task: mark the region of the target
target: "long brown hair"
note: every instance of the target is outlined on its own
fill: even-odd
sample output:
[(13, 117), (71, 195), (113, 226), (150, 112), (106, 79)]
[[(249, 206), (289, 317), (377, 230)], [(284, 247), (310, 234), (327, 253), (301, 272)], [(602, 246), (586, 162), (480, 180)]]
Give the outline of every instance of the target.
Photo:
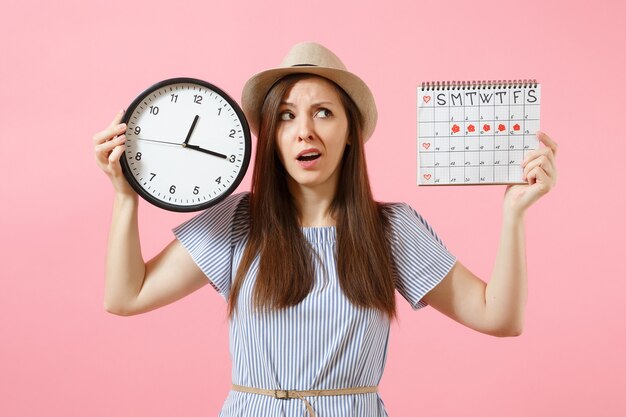
[[(235, 311), (239, 293), (246, 275), (256, 256), (260, 254), (258, 273), (252, 296), (253, 305), (257, 308), (283, 308), (299, 304), (314, 287), (314, 252), (300, 229), (298, 212), (287, 186), (288, 174), (278, 157), (275, 140), (280, 102), (297, 81), (315, 76), (308, 74), (293, 74), (280, 79), (268, 93), (262, 107), (250, 202), (250, 229), (247, 244), (230, 292), (228, 316), (232, 317)], [(349, 136), (341, 164), (341, 172), (336, 194), (330, 208), (331, 215), (336, 219), (337, 249), (335, 254), (340, 285), (347, 299), (357, 306), (378, 308), (392, 319), (397, 318), (391, 258), (387, 231), (388, 225), (382, 206), (373, 199), (368, 178), (364, 153), (360, 111), (344, 90), (328, 79), (339, 94), (349, 122)]]

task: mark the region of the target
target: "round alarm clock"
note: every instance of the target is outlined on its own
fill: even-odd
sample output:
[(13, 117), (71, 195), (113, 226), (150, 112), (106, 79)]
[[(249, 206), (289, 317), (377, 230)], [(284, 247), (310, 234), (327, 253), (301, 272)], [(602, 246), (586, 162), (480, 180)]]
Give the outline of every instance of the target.
[(224, 92), (208, 82), (191, 78), (174, 78), (162, 81), (148, 88), (133, 101), (126, 112), (122, 121), (127, 124), (126, 137), (126, 149), (120, 160), (123, 172), (130, 185), (142, 198), (159, 207), (170, 211), (185, 212), (202, 210), (216, 204), (234, 191), (242, 180), (248, 167), (251, 150), (250, 131), (243, 112), (236, 102)]

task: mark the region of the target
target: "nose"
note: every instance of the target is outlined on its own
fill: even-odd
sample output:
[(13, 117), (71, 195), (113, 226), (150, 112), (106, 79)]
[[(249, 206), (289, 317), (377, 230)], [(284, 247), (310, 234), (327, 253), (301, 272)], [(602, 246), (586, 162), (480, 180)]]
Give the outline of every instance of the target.
[(314, 135), (314, 131), (313, 122), (310, 117), (303, 116), (298, 118), (298, 140), (300, 141), (305, 140), (309, 140), (307, 141), (313, 140)]

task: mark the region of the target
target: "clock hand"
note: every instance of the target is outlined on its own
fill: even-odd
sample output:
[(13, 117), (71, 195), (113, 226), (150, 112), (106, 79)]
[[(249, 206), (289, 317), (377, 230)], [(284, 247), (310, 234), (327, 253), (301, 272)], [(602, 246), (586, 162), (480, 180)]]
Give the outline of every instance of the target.
[(189, 130), (186, 138), (182, 145), (184, 147), (186, 147), (189, 141), (191, 136), (199, 117), (199, 115), (196, 115)]
[(181, 146), (181, 145), (185, 146), (183, 144), (179, 143), (164, 141), (150, 139), (144, 138), (136, 138), (136, 140), (142, 141), (146, 141), (164, 144), (175, 145)]
[(210, 150), (205, 149), (195, 145), (186, 145), (185, 147), (189, 149), (195, 150), (225, 159), (227, 159), (227, 156)]

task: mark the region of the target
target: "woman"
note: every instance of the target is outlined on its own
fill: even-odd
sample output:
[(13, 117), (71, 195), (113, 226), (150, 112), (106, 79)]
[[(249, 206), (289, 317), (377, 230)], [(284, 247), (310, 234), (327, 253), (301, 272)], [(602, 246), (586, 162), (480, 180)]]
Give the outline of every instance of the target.
[(427, 222), (406, 203), (382, 204), (373, 201), (366, 170), (363, 144), (372, 136), (377, 116), (374, 100), (365, 83), (346, 69), (337, 56), (319, 44), (307, 43), (295, 45), (279, 67), (252, 76), (243, 89), (242, 106), (258, 142), (251, 192), (232, 195), (173, 230), (177, 238), (147, 264), (142, 260), (137, 227), (137, 196), (123, 178), (119, 164), (125, 141), (120, 111), (110, 126), (94, 136), (97, 162), (112, 180), (116, 193), (107, 259), (105, 308), (120, 316), (138, 314), (166, 305), (209, 283), (228, 301), (233, 384), (220, 416), (387, 415), (377, 389), (384, 368), (390, 322), (396, 315), (395, 289), (416, 309), (429, 305), (472, 329), (495, 336), (516, 336), (522, 331), (526, 290), (523, 216), (527, 208), (552, 188), (556, 179), (556, 144), (543, 132), (537, 136), (546, 146), (528, 154), (523, 171), (530, 184), (507, 187), (504, 199), (504, 222), (494, 270), (488, 285), (462, 265), (447, 249)]

